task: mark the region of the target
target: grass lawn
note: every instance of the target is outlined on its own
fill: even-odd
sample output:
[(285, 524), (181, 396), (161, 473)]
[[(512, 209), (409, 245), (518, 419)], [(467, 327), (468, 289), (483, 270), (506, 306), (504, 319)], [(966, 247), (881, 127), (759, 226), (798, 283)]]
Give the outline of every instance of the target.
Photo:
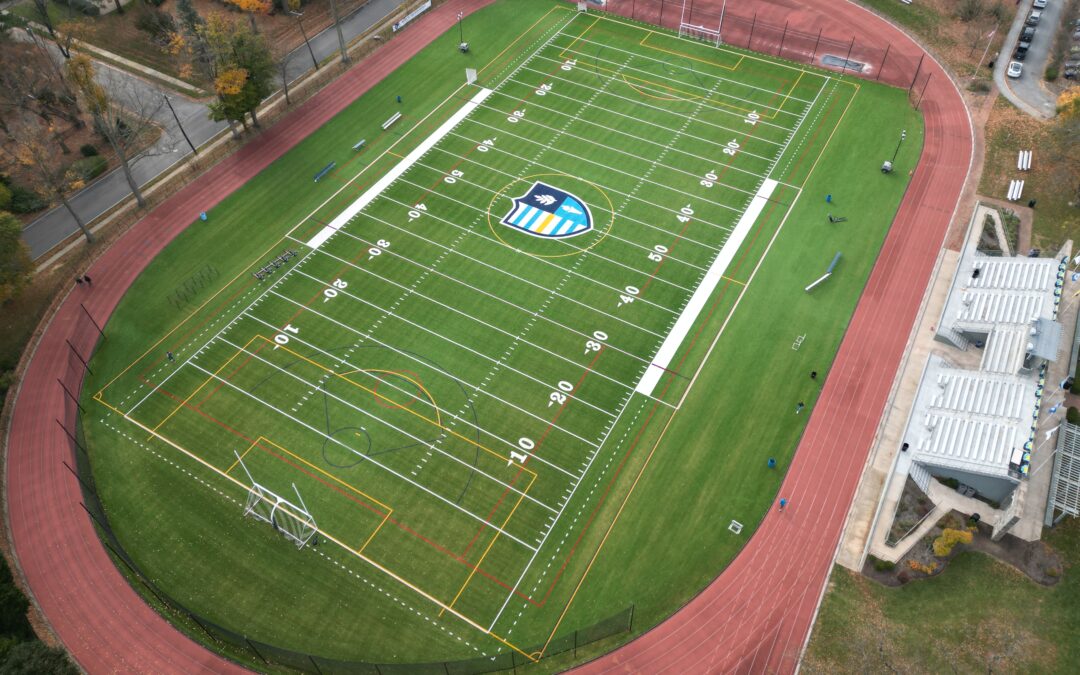
[[(453, 29), (180, 235), (146, 270), (111, 317), (83, 396), (94, 412), (83, 419), (99, 493), (120, 542), (160, 587), (194, 612), (260, 641), (338, 659), (410, 663), (542, 650), (556, 639), (635, 606), (635, 633), (659, 622), (716, 576), (743, 545), (772, 500), (809, 415), (793, 415), (797, 401), (812, 409), (819, 389), (808, 372), (826, 374), (906, 185), (906, 170), (883, 177), (877, 169), (902, 127), (909, 133), (897, 166), (912, 168), (922, 147), (922, 126), (902, 91), (682, 40), (614, 19), (578, 14), (564, 3), (504, 0), (470, 17), (474, 51), (460, 56)], [(293, 484), (319, 523), (321, 546), (296, 550), (263, 524), (241, 517), (247, 473), (291, 502), (277, 518), (301, 515)], [(545, 219), (510, 200), (527, 196), (591, 215), (592, 228), (547, 240), (518, 230)], [(684, 325), (654, 385), (645, 385), (659, 349), (707, 273), (718, 284)], [(408, 154), (413, 164), (354, 215), (341, 213)], [(833, 278), (811, 295), (803, 292), (839, 250), (844, 257)], [(463, 64), (477, 66), (488, 94), (458, 86)], [(299, 253), (261, 282), (252, 275), (287, 248)], [(413, 157), (409, 152), (438, 129), (442, 140)], [(475, 109), (453, 127), (443, 125), (471, 99)], [(379, 127), (395, 111), (405, 116), (387, 133)], [(307, 181), (331, 161), (337, 166), (317, 184)], [(746, 524), (741, 536), (725, 530), (731, 519)], [(760, 213), (738, 226), (747, 208)]]
[(903, 672), (992, 672), (1073, 673), (1080, 660), (1080, 644), (1075, 639), (1080, 623), (1080, 521), (1069, 519), (1045, 535), (1046, 542), (1062, 553), (1067, 565), (1062, 581), (1053, 587), (1040, 586), (1013, 568), (979, 552), (962, 552), (943, 574), (892, 590), (837, 566), (817, 621), (803, 668), (805, 672), (880, 672), (888, 669)]
[[(1034, 211), (1032, 246), (1043, 249), (1044, 255), (1056, 252), (1067, 239), (1080, 240), (1080, 209), (1068, 203), (1073, 194), (1062, 186), (1061, 174), (1047, 150), (1053, 142), (1051, 126), (1033, 119), (1020, 111), (1003, 97), (998, 97), (986, 127), (986, 158), (979, 190), (981, 194), (1003, 199), (1010, 179), (1022, 178), (1025, 182), (1023, 196), (1018, 204), (1026, 207), (1027, 200), (1036, 199), (1038, 203)], [(1034, 150), (1032, 170), (1021, 173), (1016, 170), (1017, 152), (1022, 149)]]

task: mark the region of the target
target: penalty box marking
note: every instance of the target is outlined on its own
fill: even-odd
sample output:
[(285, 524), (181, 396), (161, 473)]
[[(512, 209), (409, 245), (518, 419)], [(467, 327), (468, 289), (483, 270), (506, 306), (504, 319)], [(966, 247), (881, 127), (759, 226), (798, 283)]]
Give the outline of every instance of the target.
[(771, 179), (766, 179), (742, 216), (679, 317), (637, 385), (634, 391), (650, 396), (709, 299), (724, 275), (728, 267), (766, 205), (778, 182)]
[[(228, 476), (254, 448), (258, 447), (283, 462), (290, 463), (284, 458), (276, 455), (262, 444), (269, 445), (329, 479), (382, 509), (383, 513), (368, 504), (364, 504), (346, 494), (342, 493), (346, 498), (356, 502), (361, 507), (371, 511), (381, 517), (381, 521), (375, 528), (360, 547), (352, 550), (357, 553), (362, 553), (382, 528), (395, 510), (388, 505), (371, 496), (347, 482), (317, 466), (267, 438), (260, 435), (224, 473)], [(301, 467), (297, 466), (296, 469), (306, 473)], [(311, 476), (320, 482), (324, 482), (315, 476)], [(330, 485), (326, 485), (331, 489), (337, 490)]]
[(420, 144), (327, 225), (305, 244), (312, 249), (317, 249), (356, 215), (372, 202), (388, 187), (408, 170), (417, 161), (440, 141), (492, 93), (490, 89), (482, 88), (472, 98)]

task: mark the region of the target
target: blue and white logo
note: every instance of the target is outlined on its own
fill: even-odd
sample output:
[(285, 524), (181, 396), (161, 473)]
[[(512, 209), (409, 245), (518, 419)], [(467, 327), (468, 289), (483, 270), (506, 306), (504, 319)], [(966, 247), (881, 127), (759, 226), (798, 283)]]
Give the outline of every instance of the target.
[(591, 214), (584, 202), (572, 194), (537, 181), (525, 195), (513, 199), (514, 207), (500, 220), (502, 224), (521, 230), (530, 235), (549, 238), (571, 237), (590, 231), (593, 226)]

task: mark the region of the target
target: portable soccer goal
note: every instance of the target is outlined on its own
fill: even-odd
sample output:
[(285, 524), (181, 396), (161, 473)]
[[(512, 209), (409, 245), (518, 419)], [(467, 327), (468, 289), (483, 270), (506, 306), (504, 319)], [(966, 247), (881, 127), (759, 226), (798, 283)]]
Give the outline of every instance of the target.
[[(693, 24), (690, 20), (691, 16), (687, 14), (687, 1), (683, 0), (682, 10), (680, 16), (679, 29), (678, 33), (680, 37), (686, 37), (706, 42), (718, 47), (721, 45), (722, 41), (721, 33), (723, 21), (723, 15), (726, 8), (726, 0), (725, 2), (716, 29), (709, 28), (702, 24)], [(691, 2), (690, 13), (692, 15), (693, 4)]]
[(318, 531), (317, 525), (301, 496), (295, 484), (291, 484), (299, 504), (294, 503), (255, 481), (238, 455), (238, 460), (251, 481), (245, 505), (244, 515), (269, 524), (276, 531), (301, 549), (310, 542)]

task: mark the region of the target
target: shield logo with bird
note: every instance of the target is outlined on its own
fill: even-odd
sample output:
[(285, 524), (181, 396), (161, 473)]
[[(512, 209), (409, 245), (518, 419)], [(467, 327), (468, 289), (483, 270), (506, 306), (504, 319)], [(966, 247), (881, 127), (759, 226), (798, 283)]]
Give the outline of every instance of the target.
[(501, 223), (533, 236), (549, 238), (560, 238), (571, 237), (586, 233), (593, 228), (592, 217), (588, 207), (582, 200), (572, 194), (537, 180), (524, 196), (513, 198), (514, 204), (510, 211), (501, 219)]

